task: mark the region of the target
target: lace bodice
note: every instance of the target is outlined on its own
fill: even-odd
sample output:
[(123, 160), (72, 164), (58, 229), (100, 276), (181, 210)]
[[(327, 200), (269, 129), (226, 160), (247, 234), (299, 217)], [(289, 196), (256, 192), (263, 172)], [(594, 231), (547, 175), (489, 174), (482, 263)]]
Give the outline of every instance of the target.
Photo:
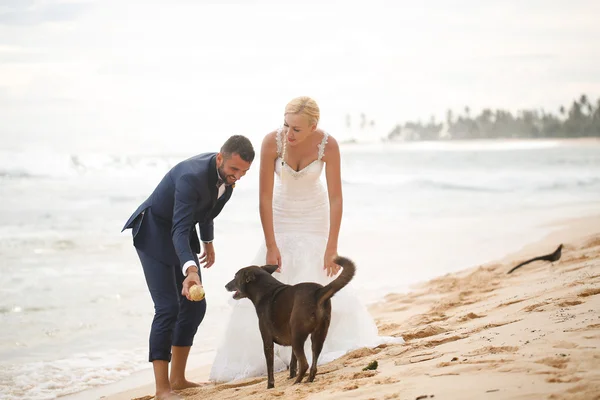
[(324, 163), (322, 160), (329, 135), (325, 131), (322, 141), (318, 144), (316, 153), (317, 158), (305, 167), (299, 171), (294, 170), (282, 159), (284, 134), (282, 128), (278, 128), (276, 137), (277, 145), (277, 152), (278, 158), (276, 159), (275, 172), (278, 177), (278, 183), (281, 184), (283, 179), (288, 176), (294, 181), (304, 180), (308, 182), (318, 180), (322, 172)]
[[(283, 128), (279, 127), (277, 131), (276, 137), (277, 149), (277, 153), (280, 159), (283, 151), (283, 141), (284, 137)], [(320, 160), (324, 157), (325, 147), (328, 141), (329, 134), (324, 131), (324, 135), (322, 140), (317, 147), (318, 149), (318, 156), (317, 160)]]

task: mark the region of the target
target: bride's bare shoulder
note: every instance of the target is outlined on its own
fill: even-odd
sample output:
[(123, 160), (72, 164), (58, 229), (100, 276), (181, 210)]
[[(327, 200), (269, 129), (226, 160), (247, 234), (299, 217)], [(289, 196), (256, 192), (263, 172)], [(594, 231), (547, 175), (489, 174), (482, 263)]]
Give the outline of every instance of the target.
[(278, 131), (276, 130), (265, 135), (262, 142), (261, 151), (267, 154), (276, 156), (277, 154), (277, 135)]

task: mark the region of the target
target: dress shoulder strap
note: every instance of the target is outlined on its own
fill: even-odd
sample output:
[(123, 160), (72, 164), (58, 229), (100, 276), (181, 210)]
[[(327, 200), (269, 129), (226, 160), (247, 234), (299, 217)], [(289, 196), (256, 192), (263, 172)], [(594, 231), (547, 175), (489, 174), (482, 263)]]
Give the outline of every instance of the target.
[(280, 158), (282, 155), (283, 146), (282, 141), (282, 136), (283, 128), (281, 127), (279, 127), (276, 132), (276, 138), (277, 150), (277, 154)]
[(329, 134), (325, 131), (323, 131), (324, 134), (321, 142), (318, 146), (318, 160), (320, 160), (323, 158), (325, 151), (325, 147), (328, 141), (328, 138)]

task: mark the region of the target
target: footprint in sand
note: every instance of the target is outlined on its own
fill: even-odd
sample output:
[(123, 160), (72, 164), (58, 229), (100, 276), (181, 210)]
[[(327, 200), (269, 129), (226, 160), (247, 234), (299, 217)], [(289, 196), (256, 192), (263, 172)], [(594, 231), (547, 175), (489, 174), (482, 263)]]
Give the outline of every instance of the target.
[(435, 352), (431, 352), (429, 353), (422, 353), (413, 355), (409, 358), (404, 358), (400, 360), (395, 361), (395, 365), (398, 366), (423, 362), (431, 360), (436, 359), (443, 356), (443, 353)]
[(411, 332), (405, 333), (403, 335), (404, 340), (407, 341), (415, 339), (419, 339), (437, 335), (443, 333), (447, 331), (446, 329), (438, 326), (433, 325), (429, 325), (423, 329)]
[(581, 378), (574, 376), (569, 376), (565, 377), (561, 376), (555, 376), (546, 379), (546, 382), (551, 383), (572, 383), (580, 381), (583, 378)]
[(523, 319), (515, 319), (517, 320), (512, 320), (504, 322), (496, 323), (490, 323), (480, 327), (474, 329), (468, 332), (467, 336), (478, 333), (485, 330), (491, 329), (518, 322), (519, 322)]
[[(588, 399), (598, 399), (597, 394), (600, 393), (600, 384), (597, 382), (591, 382), (587, 383), (582, 383), (575, 386), (566, 390), (567, 393), (572, 393), (580, 395), (589, 395)], [(579, 397), (582, 398), (584, 397)]]
[(465, 322), (474, 319), (482, 318), (486, 316), (487, 315), (478, 315), (474, 313), (471, 312), (459, 318), (460, 323), (461, 322)]
[(523, 311), (528, 312), (542, 312), (546, 310), (543, 307), (549, 304), (551, 304), (547, 302), (540, 302), (542, 303), (537, 303), (523, 308)]
[(389, 377), (387, 377), (383, 379), (375, 380), (373, 383), (376, 385), (385, 385), (394, 384), (400, 382), (400, 379)]
[(598, 330), (596, 329), (600, 328), (600, 324), (593, 324), (589, 325), (585, 326), (587, 327), (575, 328), (565, 329), (564, 332), (578, 332), (592, 330)]
[(582, 249), (587, 248), (591, 248), (595, 247), (600, 246), (600, 237), (595, 237), (585, 242), (584, 247), (583, 245)]
[(467, 357), (486, 355), (493, 354), (512, 353), (516, 352), (520, 349), (515, 346), (486, 346), (466, 354), (464, 355)]
[[(440, 368), (457, 365), (463, 365), (461, 366), (469, 365), (471, 366), (476, 365), (481, 366), (485, 365), (487, 367), (498, 367), (500, 364), (500, 362), (504, 362), (504, 360), (491, 360), (489, 359), (475, 360), (464, 359), (457, 363), (453, 361), (449, 362), (442, 362), (436, 365), (436, 367)], [(444, 375), (450, 375), (448, 374), (441, 374)]]
[(379, 346), (373, 349), (367, 347), (358, 349), (350, 352), (346, 354), (345, 358), (350, 359), (354, 359), (361, 358), (377, 354), (384, 348)]
[(578, 294), (579, 297), (587, 297), (595, 295), (600, 294), (600, 288), (592, 288), (583, 291)]
[[(580, 262), (587, 261), (591, 258), (583, 253), (582, 255), (578, 255), (565, 257), (563, 261), (565, 262), (572, 263), (576, 263)], [(580, 269), (584, 267), (585, 266), (576, 266), (576, 267), (565, 270), (565, 272), (575, 271)]]
[(378, 325), (378, 330), (380, 335), (384, 335), (388, 336), (396, 334), (399, 334), (401, 330), (401, 325), (396, 323), (386, 323), (384, 324)]
[(219, 388), (221, 389), (225, 389), (238, 388), (249, 386), (260, 383), (264, 382), (266, 379), (266, 377), (262, 378), (257, 378), (251, 379), (237, 383), (225, 384), (221, 384)]
[(579, 347), (577, 344), (570, 342), (564, 341), (560, 341), (553, 346), (553, 348), (562, 349), (573, 349)]
[(501, 304), (496, 307), (497, 308), (501, 308), (505, 307), (522, 302), (527, 300), (530, 298), (524, 298), (522, 299), (518, 299), (504, 303)]
[(576, 300), (565, 300), (567, 301), (563, 301), (557, 304), (560, 307), (568, 307), (578, 305), (583, 303), (582, 301)]
[(387, 302), (392, 302), (402, 304), (411, 304), (415, 302), (415, 298), (413, 298), (414, 294), (405, 294), (394, 293), (384, 296), (384, 300)]
[(567, 357), (560, 356), (558, 357), (547, 357), (534, 362), (539, 364), (543, 364), (554, 368), (560, 369), (564, 369), (568, 366), (569, 358)]
[(442, 322), (447, 320), (451, 318), (442, 312), (433, 311), (428, 313), (415, 316), (415, 318), (411, 320), (411, 325), (427, 325), (436, 322)]
[(443, 344), (468, 338), (469, 335), (464, 334), (462, 335), (457, 335), (444, 338), (436, 340), (432, 340), (425, 343), (424, 346), (427, 347), (436, 347)]
[(370, 370), (366, 371), (362, 371), (348, 374), (342, 374), (339, 378), (339, 379), (343, 380), (354, 381), (355, 380), (369, 378), (374, 376), (378, 374), (379, 372), (377, 371)]

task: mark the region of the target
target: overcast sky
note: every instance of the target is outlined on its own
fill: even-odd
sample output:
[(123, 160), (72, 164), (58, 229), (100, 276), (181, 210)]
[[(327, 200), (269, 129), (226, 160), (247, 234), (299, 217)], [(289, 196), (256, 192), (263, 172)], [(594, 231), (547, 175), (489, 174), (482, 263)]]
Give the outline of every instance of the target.
[(228, 1), (168, 0), (158, 1), (102, 0), (0, 0), (0, 135), (11, 142), (33, 141), (52, 142), (64, 137), (76, 143), (128, 143), (142, 140), (154, 143), (183, 143), (191, 137), (201, 142), (209, 134), (241, 133), (257, 139), (280, 124), (285, 103), (297, 95), (312, 95), (322, 108), (322, 127), (341, 138), (348, 136), (344, 124), (347, 112), (357, 121), (361, 111), (374, 121), (383, 136), (398, 122), (427, 118), (433, 114), (442, 119), (446, 109), (462, 110), (467, 104), (476, 112), (485, 106), (510, 109), (542, 107), (553, 111), (585, 92), (594, 99), (600, 97), (600, 0), (412, 1)]

